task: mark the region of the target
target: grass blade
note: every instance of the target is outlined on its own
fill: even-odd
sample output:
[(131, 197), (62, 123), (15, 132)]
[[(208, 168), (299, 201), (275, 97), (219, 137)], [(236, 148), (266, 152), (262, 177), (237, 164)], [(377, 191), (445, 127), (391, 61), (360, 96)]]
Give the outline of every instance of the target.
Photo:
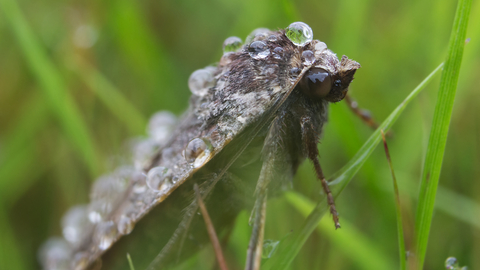
[(417, 211), (415, 228), (416, 234), (416, 250), (415, 263), (416, 269), (422, 269), (425, 258), (436, 195), (447, 138), (459, 74), (463, 53), (467, 27), (472, 0), (459, 0), (450, 39), (448, 53), (441, 79), (433, 120), (424, 166), (421, 184)]
[[(406, 98), (389, 116), (370, 137), (351, 160), (332, 177), (331, 185), (336, 184), (333, 188), (333, 193), (336, 198), (351, 180), (374, 150), (381, 140), (381, 130), (387, 131), (391, 127), (401, 114), (410, 101), (418, 95), (433, 78), (435, 74), (439, 72), (443, 66), (443, 62), (417, 86)], [(287, 269), (305, 242), (316, 227), (323, 216), (327, 212), (328, 206), (325, 202), (327, 200), (321, 200), (310, 214), (301, 230), (293, 234), (280, 245), (277, 255), (265, 262), (261, 269)]]
[(48, 58), (40, 43), (35, 37), (20, 9), (17, 2), (12, 0), (0, 0), (0, 6), (6, 19), (10, 22), (12, 30), (16, 36), (25, 58), (32, 72), (36, 77), (53, 112), (58, 119), (66, 135), (81, 155), (93, 175), (98, 175), (100, 160), (97, 154), (92, 140), (86, 125), (82, 119), (81, 114), (72, 97), (67, 90), (67, 87), (58, 70)]

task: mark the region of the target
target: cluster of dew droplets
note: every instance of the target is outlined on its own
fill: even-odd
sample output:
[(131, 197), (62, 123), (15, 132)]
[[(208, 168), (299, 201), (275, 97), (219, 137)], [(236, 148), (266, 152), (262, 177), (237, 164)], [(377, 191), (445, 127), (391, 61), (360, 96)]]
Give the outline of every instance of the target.
[(213, 156), (213, 151), (212, 153), (213, 148), (209, 140), (205, 138), (195, 138), (189, 142), (185, 148), (183, 153), (184, 157), (189, 164), (194, 168), (199, 168), (203, 165)]
[(285, 34), (290, 41), (294, 44), (298, 46), (305, 46), (305, 45), (313, 40), (313, 32), (311, 28), (306, 24), (302, 22), (294, 22), (287, 27), (285, 31)]
[(189, 88), (192, 93), (193, 94), (197, 96), (205, 96), (208, 92), (209, 89), (215, 85), (215, 81), (214, 74), (217, 68), (210, 66), (203, 69), (200, 69), (193, 72), (189, 78), (188, 84)]

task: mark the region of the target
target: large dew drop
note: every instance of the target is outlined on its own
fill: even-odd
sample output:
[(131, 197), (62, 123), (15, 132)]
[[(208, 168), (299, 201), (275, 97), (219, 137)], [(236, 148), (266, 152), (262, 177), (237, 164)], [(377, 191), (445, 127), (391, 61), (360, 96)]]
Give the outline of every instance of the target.
[(249, 46), (248, 50), (251, 57), (258, 60), (263, 59), (265, 59), (270, 53), (270, 51), (267, 45), (262, 41), (253, 41)]
[(209, 89), (215, 85), (215, 82), (213, 73), (215, 69), (215, 68), (211, 67), (207, 67), (207, 68), (197, 70), (192, 73), (189, 79), (188, 85), (191, 92), (195, 95), (199, 96), (203, 96), (207, 94)]
[(305, 46), (305, 45), (313, 40), (313, 32), (311, 28), (306, 24), (302, 22), (295, 22), (291, 24), (286, 28), (285, 34), (289, 40), (293, 43), (298, 46)]
[(172, 185), (172, 180), (171, 180), (173, 175), (171, 170), (167, 168), (163, 167), (157, 167), (153, 168), (148, 172), (147, 177), (146, 184), (147, 182), (148, 187), (154, 191), (160, 192), (164, 192), (168, 190)]
[(209, 160), (213, 154), (212, 151), (213, 148), (210, 142), (206, 139), (199, 138), (195, 138), (188, 143), (184, 151), (184, 156), (187, 162), (189, 162), (195, 168), (199, 168)]
[(233, 36), (226, 39), (223, 44), (223, 50), (224, 54), (226, 53), (235, 52), (239, 50), (240, 49), (242, 45), (242, 41), (239, 37)]
[(173, 113), (166, 111), (161, 111), (154, 114), (150, 119), (148, 125), (147, 132), (150, 137), (157, 142), (161, 144), (165, 143), (174, 127), (176, 123), (176, 117)]

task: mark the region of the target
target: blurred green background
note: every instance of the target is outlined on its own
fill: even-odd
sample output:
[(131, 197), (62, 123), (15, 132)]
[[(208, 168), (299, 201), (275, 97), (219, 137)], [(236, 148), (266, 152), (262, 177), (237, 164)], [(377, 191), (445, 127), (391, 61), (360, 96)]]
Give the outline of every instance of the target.
[[(189, 73), (220, 60), (223, 39), (235, 35), (244, 39), (255, 27), (284, 28), (294, 21), (304, 21), (314, 30), (314, 38), (327, 43), (328, 47), (340, 56), (344, 54), (362, 64), (351, 87), (351, 95), (379, 121), (383, 120), (423, 78), (444, 60), (457, 1), (395, 1), (391, 0), (349, 1), (220, 1), (134, 1), (128, 0), (106, 1), (28, 1), (0, 0), (0, 269), (38, 269), (37, 249), (48, 237), (61, 234), (60, 220), (64, 212), (73, 205), (88, 202), (89, 186), (96, 177), (113, 169), (129, 138), (144, 135), (148, 116), (159, 110), (170, 110), (178, 115), (187, 108), (190, 93), (187, 84)], [(427, 255), (425, 269), (443, 269), (445, 258), (453, 256), (471, 269), (480, 269), (480, 152), (480, 78), (480, 1), (474, 1), (467, 37), (471, 40), (466, 46), (441, 178)], [(379, 265), (398, 268), (398, 246), (392, 181), (383, 149), (379, 147), (337, 201), (343, 227), (335, 232), (329, 217), (323, 219), (325, 229), (314, 233), (292, 265), (290, 269), (375, 269)], [(439, 81), (438, 75), (435, 81), (410, 105), (393, 128), (394, 136), (388, 139), (400, 189), (407, 249), (411, 248), (418, 187)], [(327, 176), (332, 174), (351, 158), (372, 132), (352, 114), (344, 103), (332, 105), (330, 119), (320, 146), (321, 162)], [(267, 222), (266, 239), (280, 240), (303, 224), (304, 217), (281, 197), (270, 200)], [(310, 164), (304, 162), (294, 181), (295, 190), (316, 202), (319, 183), (314, 178)], [(248, 241), (247, 227), (243, 235), (237, 228), (228, 248), (233, 269), (242, 269), (245, 252), (234, 241)], [(213, 265), (214, 256), (209, 256), (196, 267)]]

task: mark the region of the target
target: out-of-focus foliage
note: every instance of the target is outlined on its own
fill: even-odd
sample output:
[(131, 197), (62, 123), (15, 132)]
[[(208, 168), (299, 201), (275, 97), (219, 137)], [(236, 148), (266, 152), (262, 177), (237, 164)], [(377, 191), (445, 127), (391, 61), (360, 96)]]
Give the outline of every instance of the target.
[[(351, 95), (381, 122), (445, 57), (457, 1), (251, 1), (57, 1), (0, 0), (0, 269), (38, 269), (37, 249), (49, 236), (60, 235), (60, 218), (71, 205), (88, 202), (89, 185), (97, 176), (113, 169), (125, 149), (126, 139), (145, 134), (144, 125), (151, 114), (159, 110), (170, 110), (179, 115), (188, 105), (188, 76), (192, 72), (219, 60), (224, 39), (233, 35), (245, 38), (255, 27), (284, 28), (294, 21), (304, 21), (313, 28), (315, 38), (326, 42), (329, 48), (340, 55), (344, 54), (362, 64), (351, 87)], [(453, 256), (472, 269), (480, 268), (480, 190), (480, 98), (478, 93), (480, 63), (480, 1), (473, 5), (467, 36), (471, 42), (466, 46), (440, 180), (440, 184), (424, 269), (442, 269), (446, 257)], [(386, 263), (398, 266), (396, 220), (392, 183), (383, 149), (378, 148), (336, 202), (345, 226), (336, 231), (323, 229), (315, 232), (292, 264), (291, 269), (367, 269), (369, 250), (381, 251)], [(394, 136), (388, 139), (401, 196), (407, 250), (413, 246), (413, 226), (422, 166), (431, 124), (438, 84), (438, 77), (406, 110), (393, 128)], [(342, 102), (331, 106), (330, 120), (320, 146), (321, 162), (327, 176), (336, 171), (350, 159), (372, 132), (357, 119)], [(302, 226), (305, 217), (280, 196), (269, 201), (266, 239), (280, 240)], [(242, 268), (249, 229), (245, 222), (249, 214), (243, 213), (238, 219), (227, 250), (230, 265)], [(306, 162), (301, 167), (294, 182), (294, 189), (314, 201), (318, 199), (318, 184), (312, 173), (311, 165)], [(33, 35), (34, 43), (22, 41), (18, 32), (25, 31), (21, 23), (12, 19), (11, 3), (16, 3)], [(346, 248), (353, 242), (365, 244), (363, 258)], [(45, 57), (33, 57), (39, 48)], [(207, 257), (214, 260), (210, 249)]]

